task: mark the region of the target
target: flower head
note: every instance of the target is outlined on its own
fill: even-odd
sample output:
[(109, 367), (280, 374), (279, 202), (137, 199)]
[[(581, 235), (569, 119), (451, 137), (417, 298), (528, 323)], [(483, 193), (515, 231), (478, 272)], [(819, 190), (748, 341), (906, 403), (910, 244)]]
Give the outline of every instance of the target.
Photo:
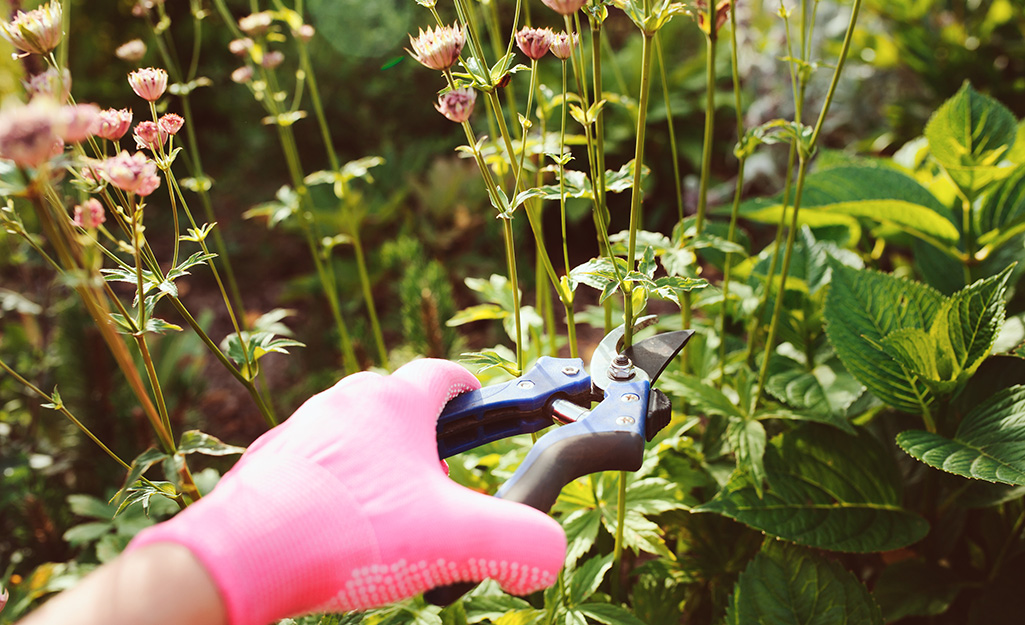
[(246, 34), (250, 36), (257, 36), (266, 32), (273, 21), (273, 14), (268, 11), (264, 11), (252, 14), (239, 19), (238, 24), (240, 29)]
[(28, 12), (19, 11), (11, 22), (0, 21), (0, 34), (17, 48), (25, 52), (43, 55), (47, 54), (57, 47), (62, 37), (62, 9), (60, 0), (52, 0), (46, 4)]
[(153, 102), (159, 99), (163, 94), (167, 87), (168, 74), (165, 70), (157, 68), (143, 68), (129, 73), (128, 80), (130, 85), (135, 93), (142, 98), (148, 101)]
[(254, 73), (252, 67), (246, 65), (240, 67), (233, 71), (230, 77), (232, 81), (241, 84), (245, 84), (251, 81)]
[(93, 135), (100, 116), (100, 108), (94, 104), (79, 104), (61, 107), (61, 119), (63, 127), (62, 138), (69, 143), (78, 143)]
[(537, 28), (525, 27), (516, 33), (516, 42), (521, 51), (529, 58), (533, 60), (538, 60), (547, 54), (553, 43), (555, 36), (553, 32), (550, 28)]
[(60, 72), (51, 67), (44, 72), (32, 76), (25, 84), (27, 92), (34, 97), (48, 97), (60, 103), (67, 101), (71, 88), (71, 73), (66, 69)]
[(247, 55), (254, 45), (254, 41), (250, 38), (247, 37), (235, 39), (229, 42), (229, 51), (234, 55), (241, 57)]
[(269, 69), (273, 69), (280, 65), (284, 60), (284, 55), (281, 51), (270, 51), (264, 54), (260, 64), (265, 68)]
[(27, 106), (19, 102), (7, 103), (0, 112), (0, 158), (8, 159), (23, 167), (37, 167), (59, 153), (64, 148), (61, 134), (63, 130), (60, 109), (56, 102), (48, 98), (35, 98)]
[(553, 55), (562, 60), (568, 60), (572, 55), (572, 53), (578, 42), (579, 38), (576, 33), (570, 34), (566, 32), (561, 32), (554, 35), (551, 47), (551, 51)]
[(416, 60), (428, 68), (440, 71), (448, 70), (457, 61), (465, 43), (465, 34), (462, 28), (455, 24), (451, 26), (438, 26), (434, 28), (429, 28), (426, 32), (421, 29), (417, 37), (409, 36), (412, 50), (408, 50)]
[(439, 96), (439, 100), (435, 107), (438, 111), (451, 121), (459, 123), (467, 121), (472, 113), (477, 95), (475, 90), (471, 88), (462, 88), (449, 91)]
[(146, 44), (140, 39), (133, 39), (119, 46), (115, 51), (115, 55), (120, 59), (131, 62), (137, 62), (143, 58), (147, 50)]
[(587, 3), (587, 0), (541, 0), (544, 4), (558, 13), (565, 15), (571, 15), (574, 13)]
[(161, 131), (167, 135), (172, 136), (177, 134), (184, 124), (184, 119), (178, 115), (171, 112), (160, 117), (157, 123)]
[(307, 43), (312, 39), (315, 34), (315, 30), (313, 26), (308, 24), (303, 24), (292, 31), (293, 36), (305, 43)]
[(135, 126), (134, 135), (136, 146), (140, 149), (149, 149), (157, 153), (167, 140), (167, 133), (163, 132), (157, 123), (150, 121), (141, 121)]
[(133, 114), (131, 110), (127, 109), (108, 109), (100, 111), (94, 131), (94, 134), (102, 138), (112, 141), (116, 141), (125, 135), (131, 125), (133, 118)]
[(95, 228), (106, 221), (103, 205), (95, 198), (90, 198), (83, 204), (74, 206), (74, 212), (73, 223), (77, 226), (87, 229)]
[(122, 151), (117, 155), (106, 159), (100, 163), (99, 170), (102, 177), (115, 186), (129, 193), (136, 193), (143, 196), (149, 195), (160, 186), (160, 180), (156, 164), (145, 156), (143, 152), (137, 152), (133, 155), (129, 155), (127, 151)]

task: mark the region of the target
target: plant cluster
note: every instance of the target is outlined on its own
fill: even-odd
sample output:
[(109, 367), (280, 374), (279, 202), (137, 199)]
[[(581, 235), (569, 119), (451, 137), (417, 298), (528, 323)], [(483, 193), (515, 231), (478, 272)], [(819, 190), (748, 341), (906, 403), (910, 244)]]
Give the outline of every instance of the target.
[[(110, 560), (140, 528), (195, 502), (218, 478), (214, 468), (192, 471), (198, 457), (232, 456), (244, 450), (184, 424), (177, 411), (181, 351), (228, 373), (270, 428), (282, 403), (262, 364), (266, 355), (305, 347), (284, 324), (292, 310), (251, 310), (218, 214), (217, 188), (202, 165), (192, 94), (215, 81), (200, 74), (202, 30), (211, 20), (230, 35), (231, 81), (250, 95), (281, 148), (283, 186), (244, 214), (306, 247), (315, 285), (334, 321), (313, 346), (339, 375), (423, 355), (449, 358), (467, 341), (475, 350), (460, 357), (487, 381), (520, 374), (542, 355), (585, 355), (592, 337), (624, 324), (627, 344), (641, 315), (660, 313), (659, 329), (693, 328), (698, 334), (658, 384), (674, 401), (672, 422), (649, 446), (639, 472), (591, 475), (566, 486), (553, 510), (569, 538), (566, 564), (554, 587), (533, 597), (512, 597), (488, 581), (446, 609), (416, 599), (362, 614), (308, 616), (282, 623), (567, 624), (838, 622), (1015, 622), (1014, 572), (1025, 565), (1025, 425), (1025, 307), (1018, 292), (1025, 235), (1025, 125), (1010, 108), (966, 83), (931, 115), (922, 135), (885, 157), (828, 150), (822, 146), (857, 30), (863, 0), (836, 7), (844, 26), (836, 41), (822, 37), (819, 0), (774, 5), (786, 53), (776, 61), (790, 81), (776, 89), (792, 114), (747, 124), (744, 43), (757, 37), (755, 9), (730, 0), (548, 0), (416, 2), (425, 23), (409, 35), (407, 57), (435, 74), (438, 93), (419, 99), (463, 131), (456, 153), (473, 167), (490, 208), (469, 208), (501, 247), (502, 274), (458, 276), (479, 303), (458, 309), (453, 270), (432, 255), (432, 237), (396, 227), (375, 268), (363, 238), (374, 211), (372, 172), (388, 171), (381, 156), (341, 159), (318, 82), (315, 49), (321, 39), (300, 1), (232, 7), (224, 0), (190, 0), (187, 22), (194, 41), (185, 63), (176, 51), (186, 31), (161, 0), (138, 0), (132, 11), (149, 26), (150, 43), (132, 39), (116, 49), (120, 59), (139, 64), (153, 46), (161, 61), (127, 75), (136, 102), (76, 102), (65, 36), (72, 29), (67, 2), (51, 0), (0, 24), (0, 33), (34, 70), (0, 112), (0, 217), (13, 266), (45, 263), (34, 271), (74, 297), (88, 327), (125, 379), (119, 401), (135, 405), (156, 444), (129, 461), (54, 387), (40, 385), (53, 369), (31, 320), (43, 313), (35, 293), (0, 289), (0, 308), (21, 316), (2, 328), (0, 351), (0, 392), (17, 398), (0, 407), (0, 443), (48, 417), (28, 404), (59, 413), (119, 465), (125, 477), (109, 502), (80, 494), (70, 499), (71, 512), (91, 519), (63, 534), (85, 562)], [(90, 567), (50, 562), (28, 572), (12, 565), (0, 579), (0, 619), (17, 617), (47, 593), (64, 588)], [(451, 459), (451, 477), (472, 488), (493, 492), (527, 454), (531, 440), (501, 441)], [(670, 52), (682, 36), (704, 48), (695, 86), (674, 84)], [(777, 160), (786, 176), (773, 196), (749, 198), (745, 178), (758, 159)], [(198, 274), (208, 275), (226, 330), (220, 337), (188, 298)], [(674, 111), (695, 90), (704, 98), (684, 105), (704, 119), (694, 151), (678, 140)], [(506, 335), (492, 347), (458, 336), (491, 321)], [(385, 289), (395, 302), (398, 331), (390, 334), (375, 301)], [(295, 130), (310, 125), (325, 169), (306, 171), (311, 149)], [(32, 456), (3, 474), (33, 490)], [(340, 267), (352, 267), (354, 292), (342, 294)], [(698, 176), (689, 190), (684, 167), (690, 157)], [(384, 270), (397, 276), (390, 288), (377, 283)], [(731, 156), (717, 153), (725, 135), (734, 146)], [(608, 87), (629, 62), (634, 75)], [(724, 130), (721, 107), (735, 112)], [(594, 257), (578, 259), (583, 240)]]

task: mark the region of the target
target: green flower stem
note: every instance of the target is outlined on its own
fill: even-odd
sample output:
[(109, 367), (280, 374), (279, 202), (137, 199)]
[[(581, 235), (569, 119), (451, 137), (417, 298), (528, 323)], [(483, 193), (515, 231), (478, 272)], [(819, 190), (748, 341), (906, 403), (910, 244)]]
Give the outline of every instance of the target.
[[(608, 220), (607, 193), (605, 175), (605, 154), (604, 109), (600, 109), (596, 118), (595, 142), (595, 163), (594, 182), (593, 186), (599, 211), (603, 217), (603, 221), (607, 226)], [(591, 16), (589, 22), (591, 30), (593, 102), (599, 102), (603, 99), (601, 42), (602, 34), (602, 23)], [(612, 257), (611, 247), (607, 247), (607, 256)], [(605, 234), (607, 239), (607, 228)]]
[(659, 67), (663, 94), (666, 110), (674, 179), (677, 206), (678, 210), (678, 220), (682, 221), (684, 217), (682, 182), (680, 172), (678, 150), (673, 120), (669, 84), (660, 33), (656, 33), (654, 37), (655, 49)]
[(567, 320), (567, 330), (571, 358), (579, 357), (574, 314), (574, 304), (573, 293), (569, 286), (569, 276), (571, 270), (568, 249), (568, 241), (566, 203), (565, 172), (564, 154), (565, 150), (565, 138), (568, 112), (567, 91), (567, 60), (562, 61), (562, 98), (559, 155), (560, 206), (562, 242), (566, 281), (562, 300), (566, 310)]
[(502, 218), (503, 230), (507, 261), (507, 268), (512, 289), (516, 340), (516, 349), (517, 369), (521, 374), (525, 369), (525, 365), (522, 341), (522, 325), (520, 311), (521, 306), (515, 254), (515, 250), (511, 218)]
[(698, 236), (702, 235), (707, 209), (707, 198), (711, 167), (712, 147), (714, 137), (715, 121), (716, 52), (717, 48), (716, 9), (714, 0), (708, 0), (708, 18), (709, 32), (706, 38), (706, 95), (705, 120), (701, 172), (695, 228)]
[(611, 595), (614, 602), (618, 602), (620, 598), (620, 574), (622, 562), (627, 494), (626, 490), (627, 484), (627, 472), (620, 471), (618, 477), (617, 523), (614, 541), (613, 564), (611, 571)]
[[(642, 175), (644, 164), (644, 157), (647, 111), (650, 91), (653, 39), (652, 35), (645, 33), (642, 45), (642, 59), (640, 91), (638, 99), (638, 115), (637, 119), (633, 182), (631, 190), (631, 203), (627, 262), (632, 269), (635, 265), (636, 245), (636, 234), (641, 221), (642, 205)], [(624, 294), (624, 320), (625, 326), (624, 347), (632, 346), (633, 335), (633, 321), (632, 298), (629, 281), (624, 286), (628, 287)]]
[(152, 357), (149, 351), (144, 332), (140, 331), (133, 335), (138, 346), (150, 383), (151, 389), (155, 398), (159, 414), (163, 421), (164, 426), (168, 432), (173, 432), (170, 420), (158, 375), (153, 363)]
[[(760, 400), (767, 375), (768, 366), (774, 347), (775, 334), (781, 313), (783, 297), (789, 270), (792, 250), (798, 226), (798, 219), (809, 159), (814, 150), (826, 116), (828, 112), (847, 58), (861, 6), (863, 0), (855, 0), (850, 19), (834, 73), (822, 108), (807, 148), (798, 150), (799, 166), (792, 218), (787, 240), (787, 245), (780, 277), (780, 292), (776, 299), (774, 310), (765, 346), (765, 355), (762, 363), (757, 385), (754, 395), (755, 409)], [(923, 404), (923, 418), (930, 431), (935, 431), (935, 425), (932, 420), (927, 407)]]
[(388, 352), (384, 341), (382, 332), (373, 298), (369, 276), (365, 259), (363, 247), (358, 228), (353, 228), (351, 233), (354, 251), (364, 299), (367, 305), (375, 342), (382, 367), (388, 370)]
[[(737, 38), (736, 3), (730, 2), (731, 41), (731, 64), (737, 127), (737, 137), (738, 143), (744, 136), (745, 132), (742, 111), (742, 97), (739, 73), (739, 48)], [(726, 328), (730, 286), (732, 253), (726, 252), (723, 274), (723, 295), (720, 318), (720, 344), (719, 348), (720, 372), (719, 387), (725, 383), (726, 375)], [(738, 166), (737, 179), (730, 219), (727, 241), (733, 244), (736, 234), (736, 229), (745, 176), (746, 155), (738, 155)]]

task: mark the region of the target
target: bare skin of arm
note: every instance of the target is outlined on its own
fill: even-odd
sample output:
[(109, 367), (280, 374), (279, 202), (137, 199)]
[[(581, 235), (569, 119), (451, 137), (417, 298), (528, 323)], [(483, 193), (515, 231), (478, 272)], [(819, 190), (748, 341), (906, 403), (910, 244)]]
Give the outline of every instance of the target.
[(185, 623), (192, 625), (227, 625), (226, 611), (213, 581), (204, 568), (187, 548), (171, 543), (158, 543), (123, 555), (93, 572), (74, 588), (55, 597), (17, 624), (19, 625), (178, 625)]

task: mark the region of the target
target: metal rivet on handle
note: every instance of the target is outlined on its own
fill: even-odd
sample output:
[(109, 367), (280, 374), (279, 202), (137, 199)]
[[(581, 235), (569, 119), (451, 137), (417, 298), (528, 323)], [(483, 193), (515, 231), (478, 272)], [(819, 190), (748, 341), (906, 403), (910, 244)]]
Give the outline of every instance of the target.
[(619, 425), (632, 425), (636, 422), (634, 418), (629, 416), (622, 416), (616, 419), (616, 423)]
[(523, 389), (531, 389), (536, 385), (532, 381), (528, 380), (522, 380), (517, 384), (518, 388)]
[(577, 375), (580, 371), (578, 367), (572, 366), (567, 366), (562, 368), (562, 373), (568, 376), (573, 376)]
[(634, 402), (639, 400), (640, 396), (634, 393), (628, 393), (621, 396), (621, 401), (626, 402)]

